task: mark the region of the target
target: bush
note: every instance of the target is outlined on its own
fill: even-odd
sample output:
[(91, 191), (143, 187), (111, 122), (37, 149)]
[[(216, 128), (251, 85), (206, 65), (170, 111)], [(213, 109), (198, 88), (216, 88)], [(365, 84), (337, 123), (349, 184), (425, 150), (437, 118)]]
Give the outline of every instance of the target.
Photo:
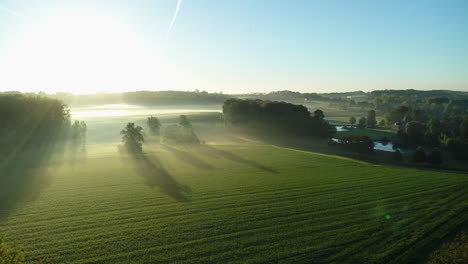
[(427, 162), (434, 165), (438, 165), (442, 163), (443, 162), (443, 158), (442, 153), (439, 148), (434, 148), (428, 156), (427, 158)]
[(419, 146), (413, 154), (413, 161), (417, 163), (422, 163), (426, 161), (426, 153), (424, 149), (420, 146)]
[(4, 242), (3, 238), (0, 237), (0, 264), (20, 264), (24, 263), (25, 257), (24, 251), (21, 248), (17, 247), (13, 247), (9, 245)]
[(393, 160), (400, 161), (404, 160), (403, 159), (403, 157), (400, 151), (399, 150), (395, 150), (397, 151), (393, 152)]

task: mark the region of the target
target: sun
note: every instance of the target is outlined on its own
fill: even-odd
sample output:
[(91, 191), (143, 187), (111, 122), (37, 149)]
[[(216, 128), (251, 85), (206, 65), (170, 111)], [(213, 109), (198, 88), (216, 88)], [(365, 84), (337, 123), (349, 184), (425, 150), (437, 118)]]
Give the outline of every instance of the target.
[(26, 28), (19, 33), (14, 43), (1, 63), (0, 69), (6, 73), (9, 89), (28, 90), (51, 92), (62, 91), (77, 93), (93, 93), (100, 91), (120, 92), (129, 90), (160, 89), (166, 88), (167, 84), (166, 66), (157, 48), (151, 45), (148, 37), (133, 28), (127, 23), (114, 17), (94, 12), (90, 10), (72, 9), (58, 12), (37, 20), (28, 22)]

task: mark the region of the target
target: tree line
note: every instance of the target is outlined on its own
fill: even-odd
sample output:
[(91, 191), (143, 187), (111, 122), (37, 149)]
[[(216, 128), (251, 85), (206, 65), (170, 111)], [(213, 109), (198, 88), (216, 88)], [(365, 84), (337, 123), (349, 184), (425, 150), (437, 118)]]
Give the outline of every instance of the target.
[(69, 111), (66, 105), (59, 100), (36, 95), (12, 94), (0, 94), (0, 142), (2, 149), (0, 152), (8, 153), (14, 149), (19, 149), (32, 148), (47, 144), (60, 142), (71, 138), (77, 141), (81, 141), (86, 132), (86, 124), (82, 122), (71, 124)]
[(328, 137), (333, 135), (336, 131), (335, 127), (328, 124), (325, 120), (323, 111), (318, 109), (312, 115), (305, 106), (283, 102), (255, 99), (227, 99), (223, 105), (223, 112), (226, 126), (231, 127), (241, 127), (253, 129), (263, 133), (272, 134), (281, 134), (285, 133), (295, 135), (321, 137)]

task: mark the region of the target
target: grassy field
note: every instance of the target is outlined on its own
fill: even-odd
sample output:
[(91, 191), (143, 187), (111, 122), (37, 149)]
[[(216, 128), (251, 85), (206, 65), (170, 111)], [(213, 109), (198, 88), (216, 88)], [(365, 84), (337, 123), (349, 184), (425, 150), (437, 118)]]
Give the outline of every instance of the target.
[(145, 146), (146, 157), (137, 159), (118, 153), (116, 144), (96, 144), (88, 146), (87, 159), (53, 162), (33, 170), (47, 184), (37, 185), (37, 194), (14, 205), (0, 220), (0, 231), (11, 244), (24, 244), (29, 261), (48, 256), (52, 263), (221, 263), (230, 262), (247, 263), (270, 262), (348, 263), (411, 263), (428, 252), (428, 248), (468, 219), (468, 175), (412, 169), (379, 166), (340, 157), (299, 151), (259, 144), (223, 145), (207, 145), (191, 148), (157, 145)]

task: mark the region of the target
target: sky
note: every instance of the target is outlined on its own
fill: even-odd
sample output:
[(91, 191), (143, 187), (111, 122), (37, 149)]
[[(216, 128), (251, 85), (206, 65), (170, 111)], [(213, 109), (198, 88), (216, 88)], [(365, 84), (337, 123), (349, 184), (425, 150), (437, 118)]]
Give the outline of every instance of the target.
[(385, 89), (443, 89), (468, 91), (468, 0), (392, 0), (386, 1), (364, 0), (172, 0), (75, 0), (0, 0), (0, 91), (31, 91), (87, 93), (145, 90), (199, 90), (228, 93), (244, 93), (289, 90), (304, 92), (339, 92), (360, 90), (367, 91)]

